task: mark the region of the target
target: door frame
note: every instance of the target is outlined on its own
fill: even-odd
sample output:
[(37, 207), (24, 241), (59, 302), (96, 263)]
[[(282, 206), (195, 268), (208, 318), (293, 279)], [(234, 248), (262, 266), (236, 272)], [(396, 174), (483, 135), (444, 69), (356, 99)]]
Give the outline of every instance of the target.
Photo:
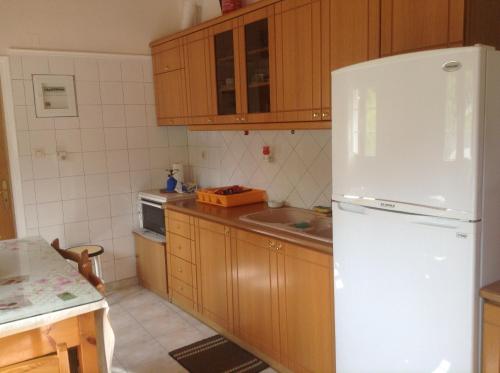
[(26, 236), (26, 229), (24, 208), (22, 190), (22, 183), (18, 153), (17, 138), (15, 123), (14, 106), (10, 73), (9, 59), (8, 56), (0, 56), (0, 77), (1, 97), (3, 100), (3, 112), (10, 170), (11, 186), (11, 191), (13, 200), (15, 220), (16, 229), (18, 238)]

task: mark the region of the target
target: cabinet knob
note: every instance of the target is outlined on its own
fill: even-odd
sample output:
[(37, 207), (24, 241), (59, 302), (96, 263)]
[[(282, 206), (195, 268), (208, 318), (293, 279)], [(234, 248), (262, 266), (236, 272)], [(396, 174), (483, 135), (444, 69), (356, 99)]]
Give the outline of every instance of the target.
[(313, 118), (316, 118), (314, 119), (319, 118), (320, 114), (318, 112), (314, 112), (313, 114)]
[(235, 119), (236, 121), (240, 121), (242, 119), (240, 117), (236, 117)]
[(240, 120), (242, 121), (246, 121), (246, 118), (245, 117), (241, 117)]
[(329, 112), (323, 112), (322, 114), (322, 118), (325, 119), (327, 119), (329, 116)]
[(229, 235), (230, 234), (230, 230), (229, 227), (224, 227), (224, 231), (225, 235)]
[(276, 242), (272, 240), (269, 240), (268, 243), (269, 248), (274, 248), (276, 244)]
[(212, 119), (208, 118), (207, 121), (208, 123), (212, 123)]
[(280, 242), (278, 242), (276, 246), (276, 250), (280, 250), (282, 247), (282, 243)]
[(170, 70), (169, 69), (169, 66), (165, 66), (164, 69), (166, 71)]

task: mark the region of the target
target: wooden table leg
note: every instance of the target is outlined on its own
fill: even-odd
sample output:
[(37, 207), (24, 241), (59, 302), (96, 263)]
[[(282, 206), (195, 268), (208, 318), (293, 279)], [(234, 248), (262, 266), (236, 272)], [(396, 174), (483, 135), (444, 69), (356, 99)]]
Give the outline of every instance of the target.
[(96, 333), (95, 312), (88, 313), (78, 316), (79, 331), (80, 337), (80, 344), (78, 347), (78, 358), (80, 366), (80, 373), (99, 373), (99, 363), (96, 339)]

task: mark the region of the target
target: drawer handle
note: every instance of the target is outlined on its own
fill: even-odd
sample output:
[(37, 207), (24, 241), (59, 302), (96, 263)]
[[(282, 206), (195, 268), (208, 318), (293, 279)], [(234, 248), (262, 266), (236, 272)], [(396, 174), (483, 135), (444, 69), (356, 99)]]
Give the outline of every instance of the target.
[(322, 115), (323, 118), (325, 119), (329, 117), (329, 113), (327, 112), (323, 112)]
[(319, 117), (319, 113), (315, 112), (314, 114), (313, 112), (313, 118), (318, 118)]

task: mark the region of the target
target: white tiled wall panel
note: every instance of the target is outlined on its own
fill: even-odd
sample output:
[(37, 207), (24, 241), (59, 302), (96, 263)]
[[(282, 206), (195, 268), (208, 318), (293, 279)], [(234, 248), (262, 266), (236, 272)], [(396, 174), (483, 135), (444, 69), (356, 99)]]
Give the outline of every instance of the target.
[[(187, 163), (187, 128), (156, 128), (154, 101), (152, 94), (152, 72), (150, 59), (133, 57), (83, 57), (67, 53), (67, 55), (16, 55), (10, 56), (19, 157), (23, 182), (23, 192), (28, 235), (41, 235), (49, 241), (59, 236), (63, 247), (85, 243), (99, 243), (106, 249), (103, 257), (104, 279), (110, 281), (135, 276), (135, 257), (131, 232), (136, 221), (136, 194), (139, 190), (164, 187), (171, 152)], [(69, 118), (36, 118), (31, 78), (34, 73), (75, 75), (79, 117)], [(67, 153), (66, 160), (59, 159), (57, 155), (61, 150)], [(150, 156), (161, 157), (152, 162)]]
[[(316, 130), (312, 131), (297, 131), (293, 134), (288, 131), (251, 131), (246, 135), (240, 131), (208, 132), (188, 132), (189, 162), (192, 174), (201, 186), (214, 186), (238, 184), (265, 189), (270, 199), (284, 200), (290, 206), (308, 208), (317, 205), (329, 206), (331, 197), (331, 136), (329, 130)], [(270, 146), (272, 162), (265, 162), (261, 151), (264, 145)], [(181, 142), (172, 132), (169, 138)]]

